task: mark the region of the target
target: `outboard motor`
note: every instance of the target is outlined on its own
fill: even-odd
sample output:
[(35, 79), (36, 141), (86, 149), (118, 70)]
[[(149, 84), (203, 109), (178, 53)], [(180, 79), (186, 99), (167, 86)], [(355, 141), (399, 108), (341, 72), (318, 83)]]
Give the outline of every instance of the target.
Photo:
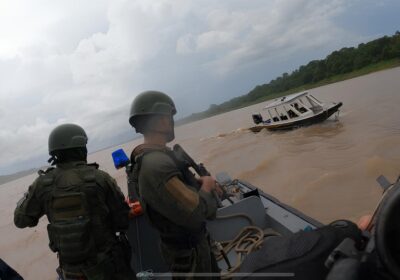
[(254, 114), (252, 115), (253, 121), (256, 125), (262, 123), (263, 123), (263, 119), (261, 115), (262, 114)]

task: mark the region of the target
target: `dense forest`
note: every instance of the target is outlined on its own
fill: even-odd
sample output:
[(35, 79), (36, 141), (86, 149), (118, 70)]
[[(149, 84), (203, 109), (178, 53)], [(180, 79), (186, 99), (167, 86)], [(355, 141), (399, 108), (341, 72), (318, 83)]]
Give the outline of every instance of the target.
[(179, 121), (181, 124), (200, 119), (249, 105), (279, 96), (285, 93), (290, 93), (290, 90), (295, 89), (310, 88), (314, 85), (322, 85), (325, 80), (328, 84), (331, 78), (340, 75), (353, 72), (385, 61), (396, 60), (394, 65), (399, 65), (400, 55), (400, 32), (398, 31), (392, 36), (385, 36), (367, 43), (360, 44), (356, 47), (343, 48), (330, 54), (325, 59), (310, 61), (307, 65), (303, 65), (289, 74), (285, 73), (266, 84), (256, 86), (255, 88), (245, 95), (237, 97), (218, 105), (214, 104), (210, 105), (208, 110), (198, 113), (193, 114)]

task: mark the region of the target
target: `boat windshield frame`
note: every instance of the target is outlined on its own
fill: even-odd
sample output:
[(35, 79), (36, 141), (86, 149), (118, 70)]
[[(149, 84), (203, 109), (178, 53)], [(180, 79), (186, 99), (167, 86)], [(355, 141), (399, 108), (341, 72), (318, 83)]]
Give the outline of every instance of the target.
[(284, 96), (280, 98), (276, 99), (272, 102), (264, 107), (264, 109), (268, 109), (279, 106), (285, 104), (290, 103), (295, 100), (301, 98), (301, 97), (309, 95), (310, 94), (306, 91), (304, 92), (302, 92), (294, 94), (288, 96)]
[(288, 122), (308, 116), (319, 111), (323, 108), (323, 104), (317, 99), (312, 95), (307, 92), (302, 92), (294, 95), (276, 100), (269, 105), (265, 106), (263, 109), (267, 111), (270, 118), (267, 122)]

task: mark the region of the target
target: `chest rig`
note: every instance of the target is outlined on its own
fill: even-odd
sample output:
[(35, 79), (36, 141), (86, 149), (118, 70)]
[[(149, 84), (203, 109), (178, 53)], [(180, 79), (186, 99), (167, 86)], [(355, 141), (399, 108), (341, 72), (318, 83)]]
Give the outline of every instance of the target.
[(162, 242), (178, 248), (185, 249), (194, 248), (204, 236), (205, 232), (205, 225), (197, 232), (190, 232), (179, 226), (175, 225), (173, 227), (173, 231), (170, 226), (170, 222), (163, 214), (158, 212), (147, 204), (140, 196), (139, 187), (139, 176), (143, 157), (150, 153), (158, 151), (164, 153), (169, 156), (176, 165), (181, 174), (179, 179), (186, 184), (191, 186), (199, 190), (201, 186), (196, 179), (195, 175), (189, 168), (190, 165), (173, 150), (148, 147), (147, 149), (146, 147), (131, 154), (131, 165), (127, 168), (128, 182), (128, 191), (130, 199), (139, 200), (147, 217), (152, 225), (158, 229)]
[(164, 152), (165, 154), (169, 156), (176, 165), (182, 176), (181, 180), (185, 183), (199, 190), (201, 186), (196, 179), (195, 174), (189, 169), (190, 165), (173, 150), (167, 149), (155, 148), (150, 146), (142, 148), (138, 151), (133, 151), (130, 158), (130, 164), (126, 169), (128, 181), (128, 195), (130, 200), (136, 200), (140, 199), (139, 190), (139, 177), (142, 161), (144, 156), (150, 153), (158, 151)]
[(86, 166), (77, 166), (70, 169), (62, 170), (58, 168), (41, 173), (39, 181), (44, 191), (39, 196), (44, 199), (45, 211), (50, 223), (47, 227), (50, 242), (49, 246), (52, 251), (57, 252), (61, 263), (66, 263), (70, 264), (83, 262), (96, 255), (96, 239), (92, 233), (94, 230), (93, 226), (100, 218), (95, 209), (98, 202), (96, 191), (98, 187), (96, 184), (96, 172), (95, 168)]

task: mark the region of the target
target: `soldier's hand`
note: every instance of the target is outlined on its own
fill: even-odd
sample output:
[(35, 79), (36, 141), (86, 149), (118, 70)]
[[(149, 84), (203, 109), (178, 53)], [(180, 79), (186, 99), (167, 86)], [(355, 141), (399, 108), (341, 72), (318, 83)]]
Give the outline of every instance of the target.
[(222, 200), (223, 194), (224, 196), (224, 191), (222, 186), (217, 182), (216, 183), (216, 190), (215, 188), (217, 195), (218, 193), (218, 195)]
[(216, 182), (214, 178), (210, 176), (203, 176), (199, 178), (198, 177), (199, 182), (201, 185), (201, 190), (202, 190), (209, 193), (216, 189)]
[(363, 216), (362, 216), (359, 220), (357, 224), (358, 226), (361, 230), (367, 230), (370, 225), (370, 224), (372, 221), (372, 215), (365, 215)]

